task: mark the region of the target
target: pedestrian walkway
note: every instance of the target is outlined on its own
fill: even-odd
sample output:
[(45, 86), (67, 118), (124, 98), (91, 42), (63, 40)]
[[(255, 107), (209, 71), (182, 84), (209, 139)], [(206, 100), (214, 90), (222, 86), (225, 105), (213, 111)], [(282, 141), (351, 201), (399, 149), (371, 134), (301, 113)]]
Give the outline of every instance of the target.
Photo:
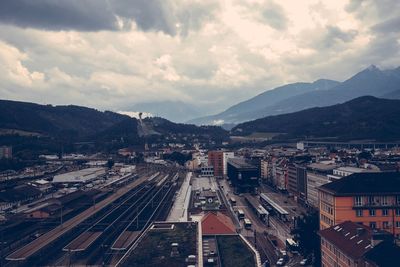
[(183, 182), (174, 202), (173, 206), (167, 219), (167, 221), (172, 222), (184, 222), (188, 221), (188, 210), (190, 201), (191, 193), (191, 187), (190, 182), (192, 175), (190, 171), (186, 176), (184, 181)]

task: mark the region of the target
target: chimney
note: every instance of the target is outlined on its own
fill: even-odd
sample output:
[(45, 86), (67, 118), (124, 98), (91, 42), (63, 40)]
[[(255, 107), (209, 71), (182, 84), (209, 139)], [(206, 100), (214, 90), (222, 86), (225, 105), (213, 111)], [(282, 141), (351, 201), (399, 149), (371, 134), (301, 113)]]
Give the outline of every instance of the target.
[(364, 228), (360, 227), (359, 226), (356, 230), (357, 236), (360, 236), (365, 233), (366, 230)]

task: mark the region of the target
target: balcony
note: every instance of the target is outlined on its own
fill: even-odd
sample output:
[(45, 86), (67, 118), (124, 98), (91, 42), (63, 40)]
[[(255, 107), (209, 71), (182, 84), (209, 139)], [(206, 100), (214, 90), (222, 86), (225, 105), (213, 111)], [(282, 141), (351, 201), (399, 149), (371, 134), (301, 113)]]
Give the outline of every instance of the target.
[(353, 203), (353, 209), (358, 209), (378, 208), (389, 208), (387, 209), (394, 208), (400, 208), (400, 203), (392, 202), (393, 203), (388, 202), (390, 203), (371, 202), (365, 202), (363, 203)]

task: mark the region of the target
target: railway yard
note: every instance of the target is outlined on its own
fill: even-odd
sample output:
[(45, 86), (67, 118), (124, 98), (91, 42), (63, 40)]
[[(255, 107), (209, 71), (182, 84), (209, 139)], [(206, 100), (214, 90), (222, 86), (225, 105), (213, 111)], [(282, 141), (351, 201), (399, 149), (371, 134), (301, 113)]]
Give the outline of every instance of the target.
[[(143, 169), (122, 183), (105, 188), (101, 194), (101, 200), (91, 203), (61, 219), (49, 219), (30, 223), (26, 221), (11, 228), (1, 229), (2, 243), (2, 266), (95, 266), (113, 266), (120, 260), (135, 240), (141, 235), (142, 231), (154, 221), (162, 221), (166, 219), (172, 206), (174, 195), (180, 184), (185, 174), (164, 169), (158, 171)], [(13, 234), (8, 233), (12, 228)]]

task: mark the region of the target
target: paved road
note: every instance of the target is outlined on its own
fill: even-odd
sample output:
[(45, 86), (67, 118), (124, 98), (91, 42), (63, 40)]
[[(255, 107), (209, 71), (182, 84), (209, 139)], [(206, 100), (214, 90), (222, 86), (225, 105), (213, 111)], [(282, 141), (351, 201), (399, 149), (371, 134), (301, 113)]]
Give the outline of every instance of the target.
[[(257, 243), (257, 248), (261, 255), (263, 262), (267, 257), (273, 267), (279, 257), (279, 253), (275, 249), (270, 240), (265, 236), (265, 232), (276, 237), (280, 242), (280, 248), (285, 249), (285, 243), (287, 238), (291, 238), (291, 234), (290, 223), (286, 223), (273, 216), (269, 218), (270, 227), (260, 219), (258, 217), (248, 205), (243, 197), (246, 197), (257, 203), (261, 204), (258, 196), (253, 196), (249, 194), (245, 194), (241, 196), (233, 194), (233, 189), (228, 184), (226, 180), (219, 180), (219, 182), (223, 187), (224, 195), (228, 194), (227, 198), (234, 197), (236, 200), (237, 204), (236, 208), (242, 209), (245, 213), (245, 217), (250, 219), (252, 222), (252, 229), (250, 230), (245, 229), (243, 225), (243, 221), (240, 221), (241, 227), (241, 234), (254, 244), (254, 239)], [(291, 199), (287, 201), (287, 196), (273, 191), (272, 189), (264, 189), (261, 191), (270, 193), (273, 192), (273, 198), (276, 202), (289, 211), (292, 216), (296, 216), (300, 215), (304, 208), (300, 206)], [(300, 256), (293, 255), (286, 264), (285, 266), (299, 266)], [(291, 208), (296, 208), (296, 211), (295, 211)], [(284, 203), (285, 200), (289, 203)], [(253, 238), (256, 234), (256, 239)]]

